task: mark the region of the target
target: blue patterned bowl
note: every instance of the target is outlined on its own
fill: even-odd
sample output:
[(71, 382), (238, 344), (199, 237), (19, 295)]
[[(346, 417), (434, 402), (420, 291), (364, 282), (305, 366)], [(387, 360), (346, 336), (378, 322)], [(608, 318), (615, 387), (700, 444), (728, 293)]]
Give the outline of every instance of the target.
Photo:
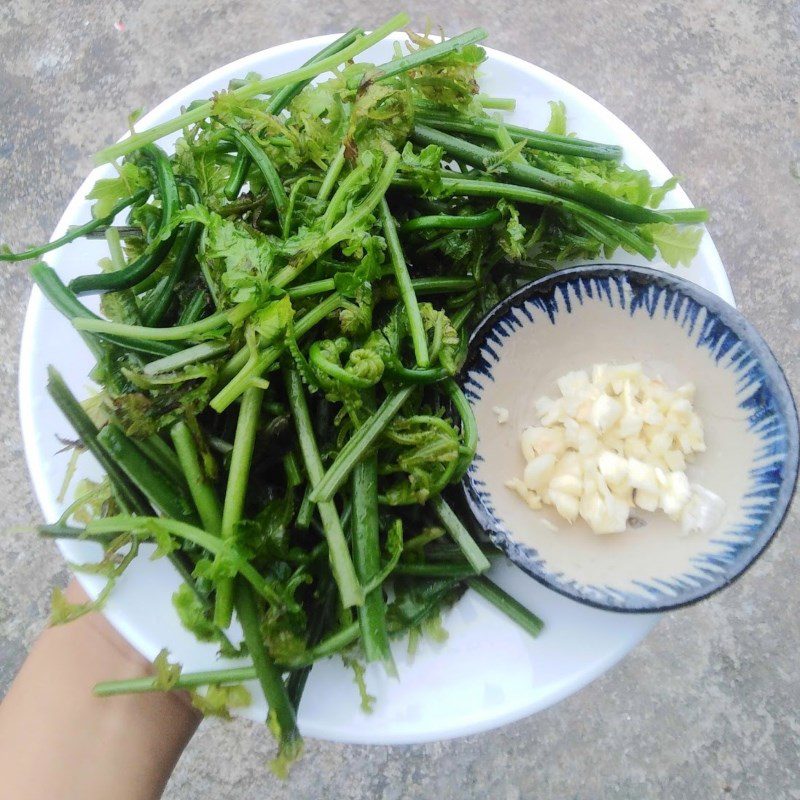
[[(778, 530), (793, 493), (798, 471), (798, 416), (786, 379), (764, 340), (739, 312), (711, 293), (674, 275), (644, 268), (605, 264), (566, 269), (526, 286), (496, 306), (474, 332), (461, 383), (479, 424), (479, 450), (463, 482), (467, 502), (479, 524), (515, 564), (544, 585), (585, 604), (625, 612), (657, 612), (692, 603), (730, 584), (752, 564)], [(518, 444), (522, 428), (535, 423), (534, 402), (544, 394), (555, 395), (555, 380), (570, 370), (590, 368), (593, 363), (623, 363), (641, 361), (647, 374), (660, 374), (669, 386), (693, 381), (697, 388), (695, 407), (704, 424), (707, 449), (687, 469), (690, 479), (720, 495), (726, 504), (721, 524), (707, 534), (679, 535), (678, 525), (662, 514), (637, 513), (636, 526), (621, 534), (594, 535), (580, 519), (571, 526), (549, 509), (532, 512), (504, 482), (521, 474), (525, 463)], [(500, 424), (494, 409), (508, 409), (508, 422)]]

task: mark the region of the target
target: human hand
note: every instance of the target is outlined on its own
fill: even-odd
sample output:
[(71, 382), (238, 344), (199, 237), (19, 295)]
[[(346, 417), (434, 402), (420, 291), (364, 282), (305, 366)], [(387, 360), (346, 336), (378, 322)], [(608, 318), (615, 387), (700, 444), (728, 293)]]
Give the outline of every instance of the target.
[[(65, 625), (47, 628), (35, 643), (0, 708), (0, 795), (18, 800), (151, 800), (160, 797), (174, 765), (199, 724), (200, 716), (182, 692), (161, 693), (101, 698), (92, 695), (92, 687), (99, 681), (140, 677), (152, 674), (151, 665), (98, 613), (91, 613)], [(64, 593), (69, 601), (77, 604), (88, 599), (74, 580)]]

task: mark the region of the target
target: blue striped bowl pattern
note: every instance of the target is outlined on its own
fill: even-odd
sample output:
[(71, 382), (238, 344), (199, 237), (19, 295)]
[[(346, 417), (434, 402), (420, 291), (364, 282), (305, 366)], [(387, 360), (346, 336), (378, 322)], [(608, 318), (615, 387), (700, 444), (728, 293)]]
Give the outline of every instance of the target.
[[(744, 426), (758, 441), (751, 463), (740, 465), (747, 473), (747, 491), (742, 495), (736, 523), (714, 534), (712, 551), (695, 553), (690, 568), (664, 579), (636, 579), (634, 588), (623, 591), (610, 585), (588, 585), (563, 571), (550, 569), (535, 547), (517, 540), (502, 517), (500, 506), (481, 477), (486, 439), (493, 431), (479, 430), (478, 452), (462, 483), (467, 502), (478, 523), (515, 564), (543, 584), (580, 602), (614, 611), (657, 612), (693, 603), (727, 586), (754, 562), (780, 527), (794, 490), (798, 469), (798, 414), (784, 375), (761, 335), (738, 311), (708, 291), (673, 275), (652, 269), (615, 264), (599, 264), (562, 270), (522, 288), (496, 306), (476, 329), (470, 341), (469, 354), (462, 376), (462, 387), (472, 407), (479, 406), (487, 386), (494, 383), (498, 363), (516, 351), (508, 344), (516, 337), (536, 336), (537, 326), (557, 326), (564, 317), (580, 311), (585, 304), (601, 303), (647, 325), (647, 319), (671, 321), (712, 364), (736, 374), (736, 399)], [(520, 379), (526, 374), (521, 364)], [(508, 387), (509, 393), (522, 388)]]

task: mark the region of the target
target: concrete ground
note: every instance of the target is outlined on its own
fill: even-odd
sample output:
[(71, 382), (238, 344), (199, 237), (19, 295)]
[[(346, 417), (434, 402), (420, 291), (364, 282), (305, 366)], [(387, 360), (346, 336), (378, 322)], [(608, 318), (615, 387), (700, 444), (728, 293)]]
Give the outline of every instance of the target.
[[(172, 800), (207, 798), (438, 798), (558, 799), (735, 798), (742, 800), (800, 798), (800, 607), (797, 503), (779, 538), (750, 573), (732, 591), (670, 617), (617, 669), (553, 709), (489, 734), (419, 747), (353, 747), (312, 741), (289, 783), (279, 784), (263, 767), (272, 746), (264, 729), (255, 725), (205, 723), (180, 762), (164, 796)], [(492, 45), (541, 65), (587, 91), (633, 127), (684, 180), (689, 196), (713, 210), (710, 226), (741, 308), (761, 329), (796, 389), (800, 386), (800, 236), (800, 133), (798, 113), (800, 7), (795, 0), (519, 1), (408, 2), (415, 25), (429, 17), (452, 33), (480, 24), (490, 31)], [(107, 2), (20, 0), (0, 4), (0, 239), (16, 246), (46, 239), (66, 203), (90, 167), (91, 154), (123, 130), (128, 110), (151, 106), (211, 68), (272, 44), (388, 18), (396, 4), (377, 0), (213, 3), (208, 0), (113, 0)], [(53, 545), (15, 532), (0, 539), (0, 692), (7, 686), (45, 620), (51, 587), (66, 580), (65, 568)], [(23, 458), (16, 408), (17, 352), (29, 284), (23, 267), (6, 264), (0, 272), (0, 337), (8, 349), (0, 364), (0, 432), (4, 457), (0, 462), (0, 531), (39, 519)]]

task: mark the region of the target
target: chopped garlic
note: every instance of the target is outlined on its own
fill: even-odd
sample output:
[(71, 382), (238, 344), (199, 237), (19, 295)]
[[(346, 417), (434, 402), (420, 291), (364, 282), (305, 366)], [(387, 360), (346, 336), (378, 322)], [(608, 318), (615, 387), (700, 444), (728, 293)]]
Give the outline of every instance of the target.
[(693, 483), (690, 488), (691, 496), (683, 511), (681, 518), (682, 530), (685, 535), (711, 532), (718, 526), (722, 519), (725, 511), (725, 503), (719, 496), (699, 485)]
[(658, 493), (642, 489), (637, 489), (634, 493), (634, 501), (636, 506), (644, 510), (653, 512), (657, 510), (659, 499)]
[(634, 489), (644, 491), (653, 494), (658, 494), (659, 490), (655, 469), (652, 465), (640, 460), (636, 458), (628, 458), (629, 480), (630, 484)]
[(564, 397), (575, 395), (581, 396), (585, 395), (590, 385), (590, 380), (588, 374), (584, 371), (576, 371), (568, 373), (557, 380), (557, 385)]
[(552, 453), (542, 453), (529, 461), (525, 468), (523, 475), (523, 481), (528, 490), (538, 491), (546, 489), (551, 480), (555, 468), (556, 458)]
[(577, 497), (567, 493), (550, 489), (545, 500), (555, 506), (557, 512), (571, 523), (575, 521), (579, 514), (580, 505)]
[[(571, 371), (557, 380), (560, 398), (540, 397), (534, 405), (541, 424), (523, 429), (520, 442), (526, 465), (522, 479), (516, 477), (507, 483), (534, 510), (549, 505), (571, 523), (581, 516), (597, 534), (624, 532), (633, 508), (654, 512), (660, 510), (681, 524), (684, 533), (709, 531), (720, 522), (724, 513), (724, 501), (701, 486), (690, 485), (685, 470), (687, 457), (705, 450), (703, 426), (692, 405), (696, 389), (691, 382), (671, 391), (659, 377), (649, 378), (638, 363), (621, 365), (595, 364), (590, 371)], [(505, 409), (493, 408), (502, 424), (501, 414)]]
[(552, 532), (558, 532), (559, 528), (550, 520), (544, 517), (542, 517), (539, 521), (542, 527)]
[(620, 402), (606, 394), (601, 394), (592, 405), (589, 420), (592, 425), (600, 434), (610, 429), (623, 416), (623, 408)]
[(629, 485), (629, 467), (626, 459), (614, 452), (607, 450), (602, 453), (598, 460), (599, 471), (610, 487), (620, 487)]
[(559, 457), (567, 449), (563, 431), (557, 428), (535, 427), (524, 428), (521, 438), (521, 444), (523, 455), (527, 460), (531, 460), (538, 454), (551, 453)]
[(498, 424), (505, 424), (508, 420), (510, 415), (507, 408), (498, 406), (492, 407), (492, 412), (496, 415)]
[(536, 493), (527, 489), (523, 481), (518, 478), (514, 478), (506, 482), (506, 487), (516, 492), (528, 505), (533, 510), (539, 510), (542, 506), (542, 501)]

